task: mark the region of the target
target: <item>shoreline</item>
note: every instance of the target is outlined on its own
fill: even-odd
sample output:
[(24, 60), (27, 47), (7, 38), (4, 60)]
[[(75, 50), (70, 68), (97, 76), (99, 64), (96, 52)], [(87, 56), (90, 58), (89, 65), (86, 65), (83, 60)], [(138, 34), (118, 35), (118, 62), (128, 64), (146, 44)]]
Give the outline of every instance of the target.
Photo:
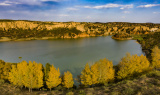
[(133, 37), (129, 38), (116, 38), (112, 36), (112, 39), (119, 40), (133, 40)]
[(0, 38), (0, 42), (4, 42), (17, 41), (25, 41), (38, 40), (49, 40), (62, 39), (75, 39), (84, 38), (95, 37), (106, 36), (110, 36), (108, 35), (97, 35), (99, 36), (93, 35), (78, 35), (80, 36), (76, 36), (72, 38), (73, 37), (63, 37), (65, 38), (61, 37), (46, 37), (36, 38), (38, 37), (25, 38), (15, 39), (17, 38), (12, 39), (7, 37), (2, 37)]

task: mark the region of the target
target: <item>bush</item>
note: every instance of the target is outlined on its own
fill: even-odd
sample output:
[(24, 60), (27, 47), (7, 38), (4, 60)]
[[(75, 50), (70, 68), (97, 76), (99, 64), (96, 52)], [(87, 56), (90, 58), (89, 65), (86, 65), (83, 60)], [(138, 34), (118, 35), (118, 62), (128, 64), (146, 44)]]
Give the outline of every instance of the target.
[(2, 84), (6, 82), (2, 79), (0, 79), (0, 84)]
[(130, 88), (126, 88), (122, 93), (124, 94), (122, 95), (133, 95), (134, 93), (134, 89)]
[(140, 55), (142, 56), (133, 55), (131, 56), (128, 52), (126, 56), (127, 57), (122, 58), (119, 64), (118, 65), (118, 70), (117, 77), (118, 79), (122, 79), (130, 77), (132, 77), (132, 76), (148, 70), (149, 68), (150, 63), (149, 62), (146, 57), (147, 56)]

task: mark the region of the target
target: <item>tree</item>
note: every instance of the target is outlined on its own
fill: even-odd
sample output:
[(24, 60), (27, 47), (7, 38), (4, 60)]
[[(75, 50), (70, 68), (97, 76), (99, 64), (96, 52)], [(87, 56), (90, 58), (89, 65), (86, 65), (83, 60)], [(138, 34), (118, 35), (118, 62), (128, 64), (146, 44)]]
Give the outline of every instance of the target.
[(12, 66), (11, 65), (13, 64), (9, 63), (5, 63), (3, 69), (3, 73), (1, 77), (3, 77), (1, 78), (7, 80), (9, 75), (9, 73), (11, 69)]
[(98, 76), (99, 74), (98, 79), (98, 83), (103, 84), (108, 82), (114, 80), (114, 76), (115, 70), (114, 72), (112, 61), (107, 60), (109, 59), (103, 58), (105, 59), (102, 59), (95, 63), (96, 65), (97, 63), (97, 66)]
[(151, 57), (152, 55), (152, 64), (153, 68), (160, 68), (160, 48), (159, 50), (158, 46), (155, 46), (152, 50)]
[(91, 73), (90, 68), (88, 64), (86, 64), (84, 69), (81, 73), (81, 77), (80, 75), (81, 79), (81, 83), (86, 86), (91, 85), (92, 85), (91, 77), (92, 71)]
[(5, 62), (2, 60), (0, 60), (0, 79), (4, 78), (3, 77), (3, 69), (5, 65)]
[(9, 77), (8, 78), (11, 83), (22, 88), (23, 86), (23, 80), (24, 76), (23, 71), (24, 68), (22, 67), (24, 66), (23, 63), (17, 63), (17, 68), (16, 65), (12, 65), (12, 68), (10, 72), (9, 73)]
[(64, 72), (63, 81), (63, 83), (64, 87), (69, 88), (73, 87), (74, 82), (73, 79), (72, 74), (68, 71), (66, 72)]
[(9, 77), (8, 78), (10, 82), (14, 85), (18, 85), (19, 82), (18, 77), (17, 69), (15, 65), (13, 65), (10, 73), (9, 72)]
[(148, 70), (150, 64), (146, 57), (147, 56), (141, 55), (142, 56), (132, 55), (132, 56), (128, 53), (127, 52), (126, 57), (123, 57), (118, 65), (118, 69), (119, 69), (117, 74), (117, 78), (119, 79), (123, 79), (129, 77), (131, 77), (135, 74), (137, 74), (145, 71)]
[(91, 79), (92, 83), (93, 84), (97, 84), (98, 83), (99, 73), (98, 68), (98, 64), (93, 64), (91, 67), (91, 73), (92, 71), (91, 77), (92, 81)]
[(23, 65), (24, 63), (26, 67), (25, 66), (23, 71), (24, 77), (23, 82), (24, 86), (29, 88), (29, 92), (32, 92), (32, 89), (35, 88), (39, 88), (43, 86), (43, 75), (42, 68), (42, 64), (39, 63), (39, 64), (34, 61), (33, 60), (33, 64), (30, 60), (29, 63), (30, 64), (26, 64), (28, 62), (24, 61), (23, 60)]
[(46, 82), (47, 85), (50, 90), (52, 89), (50, 88), (57, 87), (61, 82), (61, 78), (58, 77), (60, 77), (60, 73), (59, 68), (57, 69), (52, 65), (50, 68), (50, 72), (48, 74), (48, 78)]
[(45, 66), (45, 72), (44, 70), (45, 78), (45, 82), (48, 78), (48, 74), (50, 70), (50, 68), (52, 65), (51, 66), (48, 62)]
[(105, 59), (102, 59), (97, 62), (91, 66), (91, 67), (90, 69), (88, 64), (86, 64), (85, 69), (80, 73), (82, 74), (81, 77), (81, 83), (85, 85), (85, 86), (97, 84), (102, 84), (106, 83), (110, 81), (113, 81), (114, 80), (114, 76), (115, 70), (114, 72), (112, 61), (107, 60), (109, 59), (103, 58)]

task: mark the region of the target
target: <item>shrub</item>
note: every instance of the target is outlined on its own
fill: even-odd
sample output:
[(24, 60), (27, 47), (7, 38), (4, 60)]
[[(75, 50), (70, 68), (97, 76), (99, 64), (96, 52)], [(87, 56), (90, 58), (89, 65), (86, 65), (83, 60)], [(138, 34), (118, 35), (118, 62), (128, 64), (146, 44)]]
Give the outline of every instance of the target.
[(134, 75), (145, 71), (149, 69), (149, 66), (150, 64), (146, 57), (147, 56), (140, 55), (142, 56), (133, 55), (131, 56), (128, 52), (126, 56), (127, 57), (122, 58), (119, 64), (118, 65), (118, 70), (117, 77), (118, 79), (122, 79), (133, 76)]

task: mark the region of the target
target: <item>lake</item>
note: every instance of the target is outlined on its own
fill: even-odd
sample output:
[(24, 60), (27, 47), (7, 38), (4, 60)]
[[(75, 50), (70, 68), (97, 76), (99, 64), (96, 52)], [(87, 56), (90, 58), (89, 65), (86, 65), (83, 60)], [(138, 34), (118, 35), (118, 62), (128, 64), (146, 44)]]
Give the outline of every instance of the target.
[(14, 42), (16, 41), (6, 42), (0, 42), (0, 59), (1, 59), (7, 62), (20, 62), (19, 56), (20, 57), (22, 57), (22, 60), (30, 61), (28, 60), (39, 62), (43, 64), (44, 65), (47, 63), (54, 64), (54, 66), (60, 69), (61, 73), (68, 70), (72, 73), (75, 78), (78, 74), (80, 74), (86, 63), (92, 64), (97, 61), (103, 58), (108, 58), (106, 59), (112, 60), (114, 65), (118, 64), (122, 57), (124, 57), (127, 52), (131, 53), (132, 54), (136, 54), (140, 55), (143, 54), (141, 47), (141, 45), (135, 42), (137, 41), (133, 40), (130, 40), (118, 41), (111, 38), (111, 36), (106, 36), (104, 37), (98, 37), (82, 38), (78, 39), (56, 40), (40, 40), (24, 41)]

